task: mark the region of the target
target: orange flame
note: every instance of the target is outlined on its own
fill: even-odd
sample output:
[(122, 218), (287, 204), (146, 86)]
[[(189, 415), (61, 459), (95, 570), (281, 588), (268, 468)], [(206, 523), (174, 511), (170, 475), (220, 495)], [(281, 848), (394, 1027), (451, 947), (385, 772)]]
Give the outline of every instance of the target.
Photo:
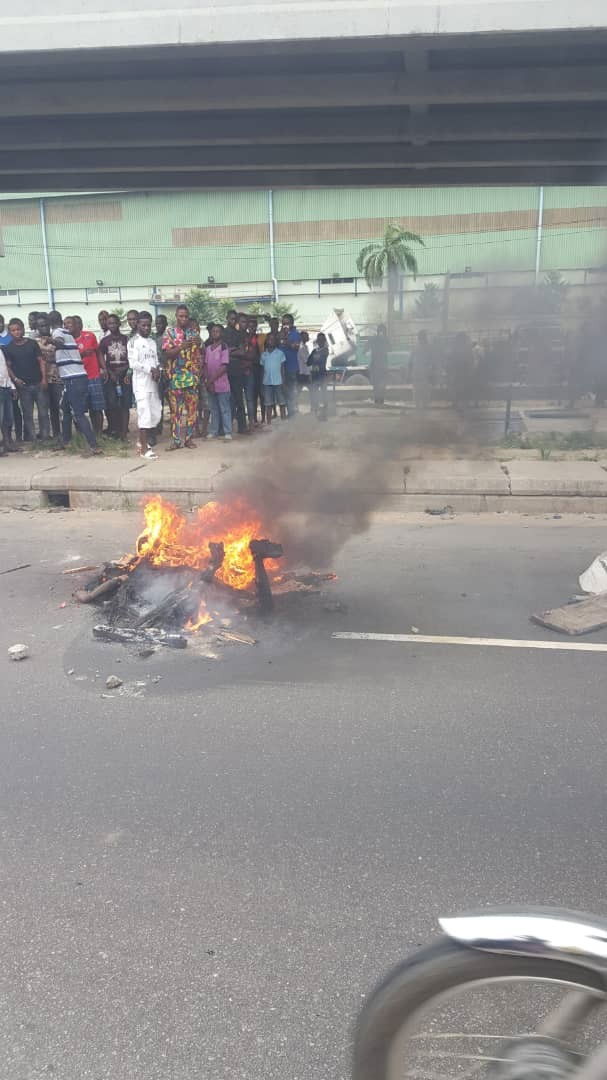
[(212, 618), (207, 609), (204, 600), (201, 600), (198, 612), (196, 616), (192, 616), (184, 625), (184, 630), (193, 632), (198, 630), (202, 626), (212, 622)]
[[(144, 507), (145, 527), (137, 542), (137, 554), (155, 566), (186, 567), (202, 570), (208, 566), (210, 555), (208, 542), (223, 542), (225, 551), (224, 561), (216, 575), (218, 580), (237, 589), (249, 589), (255, 581), (255, 566), (249, 548), (250, 540), (267, 536), (267, 531), (255, 511), (243, 499), (224, 504), (210, 502), (198, 508), (194, 520), (188, 520), (175, 506), (158, 496), (153, 496)], [(210, 620), (210, 615), (197, 625)]]

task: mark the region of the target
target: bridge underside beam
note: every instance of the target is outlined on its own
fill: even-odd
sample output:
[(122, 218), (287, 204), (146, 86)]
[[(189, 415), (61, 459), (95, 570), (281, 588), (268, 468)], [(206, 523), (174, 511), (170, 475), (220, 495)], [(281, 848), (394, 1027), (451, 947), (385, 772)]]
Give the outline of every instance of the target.
[(518, 103), (607, 101), (607, 68), (607, 64), (578, 67), (447, 70), (414, 73), (400, 72), (378, 72), (322, 74), (299, 71), (290, 80), (282, 73), (275, 75), (261, 71), (243, 78), (239, 75), (128, 79), (119, 79), (109, 82), (91, 77), (85, 83), (62, 79), (34, 82), (4, 83), (0, 97), (0, 117), (67, 117), (85, 114), (92, 117), (116, 112), (138, 116), (176, 111), (184, 113), (213, 112), (236, 109), (252, 112), (270, 108), (339, 107), (453, 105)]
[(549, 33), (418, 35), (275, 45), (257, 42), (251, 52), (243, 41), (224, 45), (130, 47), (36, 53), (0, 52), (0, 189), (9, 192), (184, 187), (201, 188), (487, 184), (587, 184), (604, 182), (607, 174), (607, 26), (593, 30)]
[(42, 190), (50, 192), (131, 189), (143, 190), (196, 188), (207, 189), (339, 187), (365, 186), (370, 187), (488, 185), (554, 185), (603, 184), (606, 174), (605, 165), (523, 165), (426, 169), (369, 167), (365, 169), (327, 169), (241, 170), (197, 172), (187, 171), (132, 172), (96, 173), (11, 174), (2, 177), (2, 189), (14, 193), (24, 193)]
[(0, 175), (5, 177), (38, 174), (43, 187), (46, 175), (62, 175), (68, 180), (71, 175), (120, 173), (134, 178), (158, 174), (179, 173), (202, 175), (224, 173), (228, 170), (238, 173), (301, 172), (318, 173), (353, 169), (368, 173), (370, 167), (399, 171), (408, 168), (428, 171), (438, 169), (471, 169), (557, 167), (569, 167), (574, 160), (577, 166), (602, 166), (607, 170), (607, 140), (567, 141), (503, 141), (462, 143), (448, 142), (418, 145), (382, 143), (369, 148), (363, 144), (326, 144), (200, 147), (172, 147), (168, 161), (155, 147), (138, 148), (136, 156), (130, 148), (115, 149), (110, 158), (106, 150), (72, 150), (67, 156), (64, 150), (20, 151), (18, 155), (0, 155)]
[(432, 106), (421, 116), (414, 115), (408, 107), (358, 107), (290, 110), (285, 108), (259, 110), (253, 124), (250, 113), (235, 111), (216, 113), (166, 113), (159, 122), (156, 116), (140, 116), (135, 124), (131, 117), (118, 114), (68, 118), (59, 126), (45, 118), (0, 119), (0, 145), (3, 150), (78, 149), (161, 147), (246, 146), (355, 143), (403, 143), (424, 140), (436, 142), (542, 139), (602, 139), (607, 137), (607, 118), (603, 102), (570, 104), (563, 101), (553, 104), (527, 105), (523, 110), (516, 105)]

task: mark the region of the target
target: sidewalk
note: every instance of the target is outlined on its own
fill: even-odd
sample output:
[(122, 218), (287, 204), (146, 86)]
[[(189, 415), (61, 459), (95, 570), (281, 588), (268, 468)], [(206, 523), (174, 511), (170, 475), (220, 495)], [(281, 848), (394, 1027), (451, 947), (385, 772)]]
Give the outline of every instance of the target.
[[(607, 460), (534, 460), (523, 454), (518, 460), (499, 461), (491, 450), (479, 449), (477, 459), (470, 452), (458, 458), (453, 448), (392, 445), (391, 450), (378, 458), (376, 450), (348, 426), (318, 425), (300, 444), (310, 469), (311, 484), (324, 472), (342, 481), (328, 511), (345, 512), (358, 492), (368, 490), (377, 494), (377, 508), (405, 511), (438, 510), (448, 506), (459, 512), (603, 513), (607, 511)], [(46, 452), (13, 455), (0, 459), (0, 509), (34, 509), (61, 506), (79, 509), (138, 510), (149, 495), (159, 494), (187, 510), (217, 497), (235, 483), (246, 491), (247, 481), (256, 470), (271, 478), (272, 455), (281, 453), (281, 426), (276, 424), (276, 431), (226, 443), (199, 443), (197, 450), (167, 454), (159, 447), (159, 460), (147, 462), (135, 456), (92, 458)]]

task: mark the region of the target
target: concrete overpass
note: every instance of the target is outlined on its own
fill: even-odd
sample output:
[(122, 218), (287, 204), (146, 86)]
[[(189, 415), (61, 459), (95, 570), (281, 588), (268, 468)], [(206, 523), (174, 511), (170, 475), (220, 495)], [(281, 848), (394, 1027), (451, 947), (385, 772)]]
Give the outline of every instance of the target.
[(607, 5), (604, 0), (485, 0), (470, 3), (460, 0), (278, 0), (178, 0), (172, 9), (158, 0), (110, 0), (27, 0), (10, 15), (0, 13), (0, 190), (13, 192), (131, 188), (366, 186), (538, 183), (568, 184), (604, 182), (607, 175)]

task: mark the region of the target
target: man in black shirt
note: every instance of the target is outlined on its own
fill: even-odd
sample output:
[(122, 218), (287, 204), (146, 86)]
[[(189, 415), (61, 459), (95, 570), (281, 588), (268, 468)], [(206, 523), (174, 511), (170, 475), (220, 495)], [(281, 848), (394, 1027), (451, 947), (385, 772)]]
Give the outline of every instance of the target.
[(109, 333), (100, 340), (99, 353), (103, 361), (107, 374), (107, 378), (104, 388), (110, 435), (123, 440), (127, 437), (131, 391), (128, 357), (128, 339), (120, 330), (120, 321), (116, 315), (109, 315), (107, 324)]
[(242, 358), (244, 339), (244, 333), (237, 328), (238, 314), (234, 309), (227, 313), (227, 324), (222, 333), (223, 340), (229, 351), (229, 357), (228, 374), (230, 386), (232, 415), (237, 419), (238, 433), (243, 435), (246, 431), (245, 406), (245, 389), (242, 368)]
[(16, 388), (23, 416), (23, 441), (34, 441), (35, 437), (33, 411), (35, 403), (38, 411), (39, 439), (48, 439), (50, 433), (46, 365), (37, 341), (27, 338), (22, 320), (14, 317), (8, 325), (13, 340), (8, 346), (4, 346), (4, 351), (10, 376)]
[(227, 316), (227, 324), (222, 333), (223, 339), (230, 352), (238, 349), (242, 342), (243, 335), (237, 327), (237, 312), (234, 310), (230, 310)]

